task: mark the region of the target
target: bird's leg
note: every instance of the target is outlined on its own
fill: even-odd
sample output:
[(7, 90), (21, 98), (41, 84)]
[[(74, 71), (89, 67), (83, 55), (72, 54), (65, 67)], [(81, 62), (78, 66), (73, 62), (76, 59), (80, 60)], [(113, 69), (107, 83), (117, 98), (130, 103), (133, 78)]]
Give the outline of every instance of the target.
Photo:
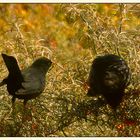
[(28, 100), (24, 100), (23, 105), (23, 111), (22, 122), (24, 123), (26, 120), (26, 104)]
[(14, 110), (15, 108), (15, 104), (14, 104), (16, 99), (13, 95), (12, 100), (12, 107), (10, 111), (10, 115)]
[(23, 105), (24, 103), (24, 108), (26, 108), (26, 104), (28, 100), (24, 100)]
[(25, 99), (23, 103), (24, 107), (24, 114), (26, 111), (27, 106), (26, 105), (28, 100)]
[(14, 105), (16, 98), (14, 97), (12, 97), (12, 106), (14, 109), (15, 105), (15, 103)]

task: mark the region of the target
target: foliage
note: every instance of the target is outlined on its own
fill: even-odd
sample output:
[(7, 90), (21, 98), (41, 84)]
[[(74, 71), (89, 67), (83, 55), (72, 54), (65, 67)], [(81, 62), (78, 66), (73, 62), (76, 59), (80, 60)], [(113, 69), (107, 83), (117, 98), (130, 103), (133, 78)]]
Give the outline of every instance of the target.
[[(41, 56), (45, 56), (51, 59), (54, 63), (46, 78), (46, 88), (43, 94), (38, 98), (29, 102), (25, 112), (23, 108), (22, 101), (17, 100), (14, 110), (11, 107), (11, 98), (6, 91), (6, 87), (0, 88), (1, 92), (0, 97), (0, 136), (140, 136), (139, 132), (140, 118), (140, 89), (139, 85), (140, 71), (140, 51), (139, 47), (140, 42), (139, 38), (140, 34), (140, 5), (138, 4), (0, 4), (0, 29), (0, 51), (12, 55), (16, 57), (19, 63), (21, 69), (31, 64), (33, 60)], [(107, 53), (111, 53), (120, 55), (127, 61), (132, 73), (131, 82), (127, 90), (123, 101), (115, 114), (109, 106), (100, 99), (86, 97), (87, 87), (86, 83), (90, 69), (91, 63), (95, 57)], [(2, 59), (0, 59), (1, 67), (1, 79), (8, 74)]]

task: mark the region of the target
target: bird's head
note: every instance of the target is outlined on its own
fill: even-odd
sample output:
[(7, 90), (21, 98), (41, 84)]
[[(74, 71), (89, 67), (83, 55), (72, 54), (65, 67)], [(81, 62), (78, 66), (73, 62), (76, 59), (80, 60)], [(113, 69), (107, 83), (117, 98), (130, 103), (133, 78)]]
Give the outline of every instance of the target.
[(42, 58), (39, 58), (36, 60), (35, 61), (32, 65), (32, 66), (37, 68), (40, 69), (41, 69), (46, 73), (51, 66), (52, 65), (52, 61), (45, 57), (40, 57)]

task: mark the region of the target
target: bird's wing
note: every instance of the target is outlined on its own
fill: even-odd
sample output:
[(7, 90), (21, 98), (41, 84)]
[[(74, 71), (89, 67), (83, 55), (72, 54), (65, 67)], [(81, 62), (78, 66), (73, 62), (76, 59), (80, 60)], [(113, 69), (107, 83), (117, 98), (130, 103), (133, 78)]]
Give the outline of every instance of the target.
[(20, 89), (14, 94), (19, 95), (30, 95), (38, 93), (41, 93), (43, 91), (44, 87), (43, 77), (38, 76), (38, 75), (31, 71), (27, 72), (29, 71), (25, 71), (23, 74), (24, 78), (24, 82), (22, 84), (23, 88)]
[(38, 82), (35, 82), (34, 80), (34, 85), (30, 83), (24, 83), (26, 82), (22, 83), (23, 87), (23, 88), (20, 89), (14, 94), (19, 95), (30, 95), (38, 93), (41, 93), (42, 91), (42, 87), (41, 89), (38, 85)]

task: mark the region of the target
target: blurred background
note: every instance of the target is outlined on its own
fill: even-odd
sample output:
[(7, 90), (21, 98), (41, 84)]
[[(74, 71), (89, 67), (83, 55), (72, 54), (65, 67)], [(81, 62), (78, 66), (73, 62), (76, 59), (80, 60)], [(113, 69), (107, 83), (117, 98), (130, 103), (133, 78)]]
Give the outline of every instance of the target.
[[(23, 108), (22, 101), (16, 100), (15, 110), (11, 113), (11, 99), (5, 87), (0, 87), (0, 136), (83, 136), (140, 136), (139, 129), (140, 131), (140, 56), (140, 4), (0, 4), (0, 52), (12, 55), (17, 58), (20, 68), (26, 68), (37, 58), (41, 56), (45, 56), (50, 59), (55, 63), (47, 75), (46, 80), (46, 88), (43, 94), (39, 98), (29, 101), (27, 106), (27, 114), (23, 116)], [(111, 53), (119, 55), (126, 60), (131, 70), (132, 74), (131, 82), (126, 91), (123, 101), (117, 111), (117, 117), (108, 105), (104, 104), (103, 105), (97, 100), (86, 96), (87, 90), (87, 80), (93, 59), (99, 55), (107, 54)], [(0, 71), (1, 73), (0, 78), (2, 79), (7, 76), (8, 72), (1, 56), (0, 61), (1, 66)]]

